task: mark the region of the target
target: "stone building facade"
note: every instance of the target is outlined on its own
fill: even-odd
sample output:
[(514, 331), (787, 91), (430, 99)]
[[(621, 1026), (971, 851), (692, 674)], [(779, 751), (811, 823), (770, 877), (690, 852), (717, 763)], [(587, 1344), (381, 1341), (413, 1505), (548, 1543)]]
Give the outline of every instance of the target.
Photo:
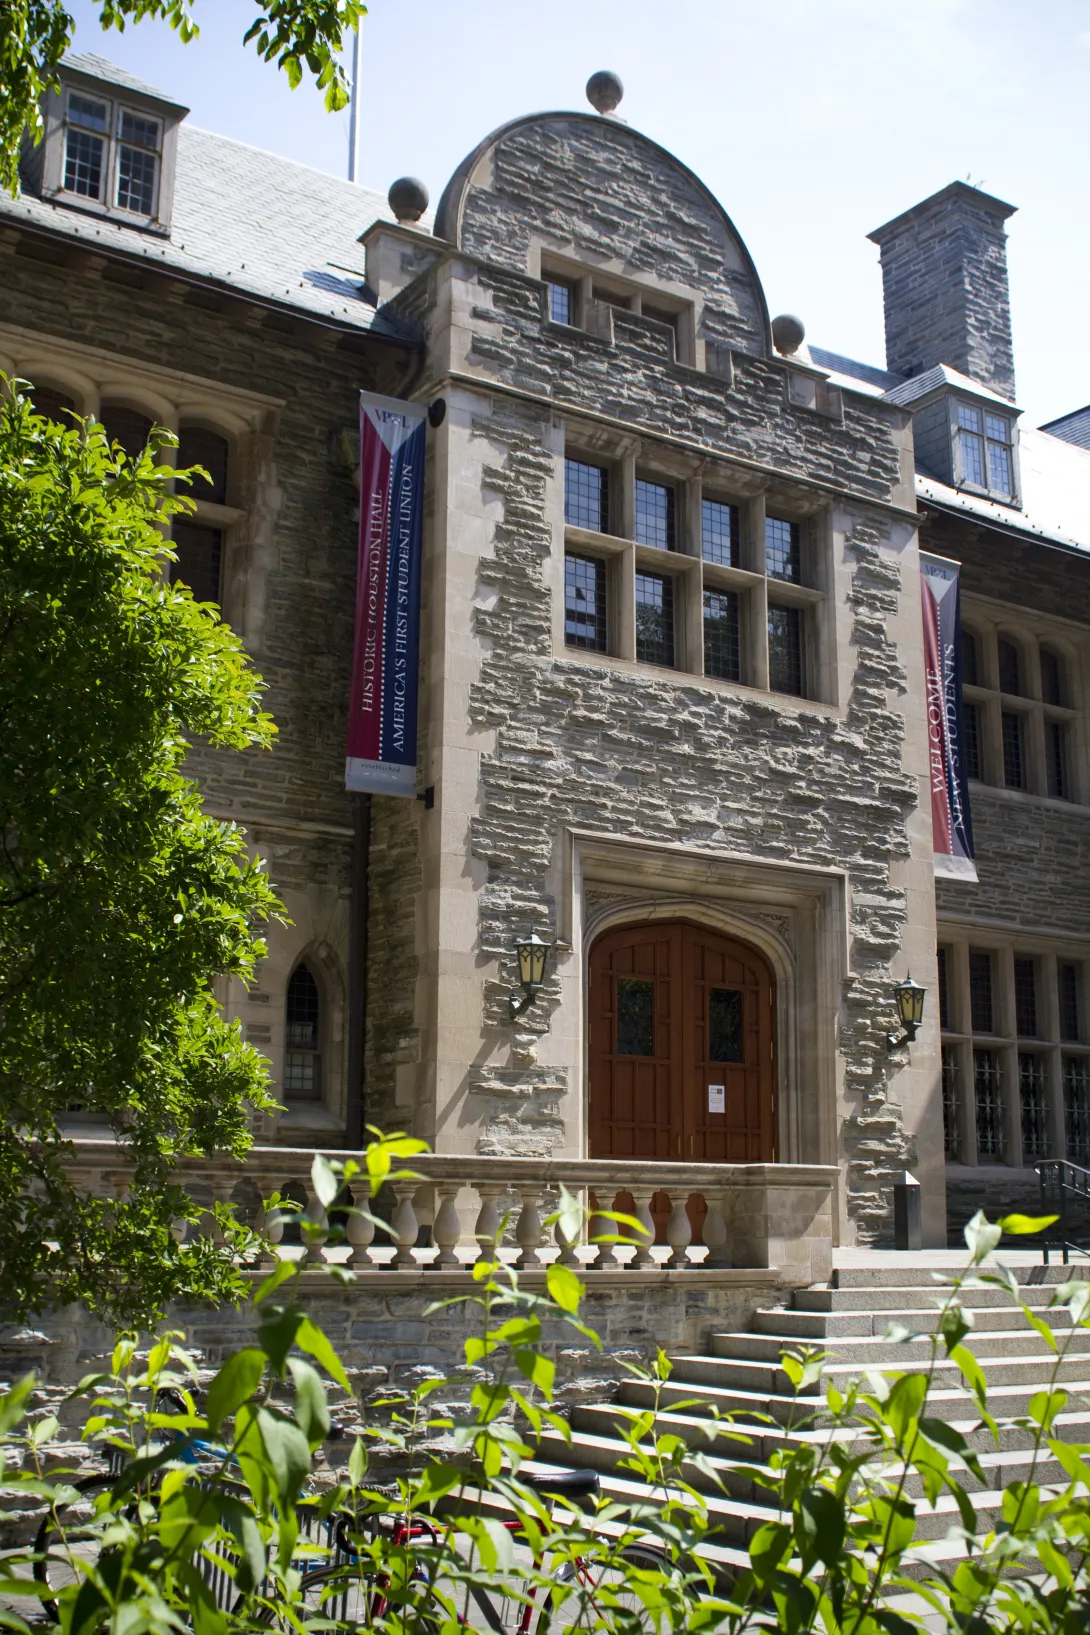
[[(563, 111), (519, 119), (492, 134), (457, 168), (431, 220), (398, 220), (371, 194), (187, 127), (183, 109), (93, 58), (71, 64), (19, 201), (0, 203), (0, 363), (88, 413), (119, 409), (220, 438), (230, 475), (178, 546), (182, 574), (215, 560), (215, 594), (266, 678), (280, 738), (265, 757), (192, 756), (209, 808), (244, 824), (290, 910), (254, 990), (223, 995), (265, 1053), (284, 1112), (264, 1136), (295, 1146), (352, 1144), (363, 1122), (414, 1130), (442, 1153), (835, 1164), (841, 1241), (887, 1239), (893, 1183), (907, 1167), (920, 1180), (930, 1243), (978, 1200), (1025, 1199), (1039, 1157), (1087, 1152), (1086, 846), (1090, 769), (1085, 729), (1090, 453), (1061, 433), (1018, 431), (1001, 202), (958, 183), (880, 229), (890, 367), (882, 371), (806, 345), (792, 323), (771, 325), (757, 271), (725, 210), (676, 158), (616, 117)], [(366, 814), (342, 790), (356, 557), (355, 398), (360, 388), (446, 405), (429, 437), (423, 573), (419, 787), (427, 802), (371, 796)], [(962, 563), (979, 885), (934, 878), (919, 574), (920, 547)], [(145, 118), (160, 189), (137, 222), (107, 177), (92, 198), (70, 163), (96, 103)], [(924, 1025), (911, 1047), (890, 1051), (891, 985), (909, 972), (930, 991)], [(516, 1019), (517, 943), (534, 930), (551, 945), (543, 992)]]

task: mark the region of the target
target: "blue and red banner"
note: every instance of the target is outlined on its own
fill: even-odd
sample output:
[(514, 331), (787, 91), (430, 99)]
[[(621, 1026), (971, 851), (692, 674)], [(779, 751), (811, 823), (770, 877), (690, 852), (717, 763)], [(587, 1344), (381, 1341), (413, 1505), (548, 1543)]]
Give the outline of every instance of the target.
[(345, 781), (347, 790), (414, 797), (416, 790), (418, 665), (426, 408), (411, 403), (360, 393), (360, 521), (354, 655), (350, 703)]
[(958, 563), (920, 553), (930, 790), (932, 810), (934, 873), (967, 881), (977, 881), (962, 733), (959, 578)]

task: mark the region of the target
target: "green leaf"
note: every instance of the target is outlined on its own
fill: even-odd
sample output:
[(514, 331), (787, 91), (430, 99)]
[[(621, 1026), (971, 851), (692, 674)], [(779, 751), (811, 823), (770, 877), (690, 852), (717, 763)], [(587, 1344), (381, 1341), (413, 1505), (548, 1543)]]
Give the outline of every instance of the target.
[(307, 1440), (295, 1423), (269, 1409), (262, 1408), (257, 1411), (257, 1422), (275, 1486), (282, 1504), (293, 1506), (311, 1467), (311, 1453)]
[(32, 1372), (23, 1376), (0, 1396), (0, 1434), (10, 1431), (24, 1416), (29, 1398), (36, 1385), (36, 1375)]
[(574, 1314), (578, 1312), (585, 1290), (585, 1286), (581, 1279), (567, 1266), (555, 1261), (546, 1268), (546, 1285), (549, 1295), (562, 1310)]
[(367, 1452), (362, 1438), (357, 1435), (353, 1441), (348, 1463), (348, 1470), (351, 1481), (359, 1486), (365, 1478), (367, 1467)]
[(303, 1351), (311, 1355), (333, 1380), (346, 1391), (351, 1391), (349, 1379), (335, 1350), (324, 1332), (308, 1318), (303, 1316), (295, 1335), (295, 1344)]
[(846, 1528), (846, 1518), (843, 1502), (832, 1492), (822, 1487), (809, 1487), (798, 1496), (795, 1514), (795, 1535), (805, 1564), (819, 1559), (831, 1567), (836, 1562), (844, 1543)]
[(224, 1420), (232, 1416), (241, 1404), (249, 1400), (257, 1390), (264, 1375), (266, 1358), (264, 1352), (256, 1348), (245, 1348), (232, 1354), (223, 1365), (209, 1386), (206, 1403), (206, 1416), (210, 1432), (215, 1435), (219, 1433)]
[(330, 1419), (324, 1386), (318, 1373), (311, 1365), (296, 1357), (289, 1357), (288, 1364), (295, 1386), (295, 1396), (293, 1404), (293, 1415), (297, 1424), (311, 1446), (316, 1447), (329, 1435)]
[(1041, 1233), (1060, 1218), (1055, 1215), (1035, 1217), (1014, 1213), (1000, 1219), (998, 1225), (1003, 1233), (1011, 1235), (1023, 1235)]
[(341, 1184), (328, 1159), (322, 1153), (314, 1153), (311, 1169), (312, 1185), (322, 1205), (328, 1209), (337, 1197)]
[(535, 1386), (542, 1391), (547, 1400), (551, 1399), (555, 1376), (555, 1365), (552, 1360), (540, 1352), (527, 1349), (519, 1349), (515, 1354), (515, 1360), (520, 1372)]

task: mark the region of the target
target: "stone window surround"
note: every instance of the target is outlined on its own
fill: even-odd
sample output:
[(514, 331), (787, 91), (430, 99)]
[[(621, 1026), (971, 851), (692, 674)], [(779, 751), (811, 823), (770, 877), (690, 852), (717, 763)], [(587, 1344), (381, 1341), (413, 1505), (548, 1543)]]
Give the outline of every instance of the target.
[(775, 1092), (778, 1160), (837, 1164), (837, 1026), (843, 985), (853, 980), (849, 967), (849, 882), (845, 871), (621, 837), (565, 827), (558, 838), (557, 946), (566, 1026), (561, 1031), (553, 1020), (557, 1047), (570, 1051), (569, 1083), (585, 1087), (579, 1098), (578, 1151), (587, 1152), (589, 1107), (589, 1043), (584, 1022), (592, 941), (604, 931), (620, 925), (679, 918), (695, 921), (754, 945), (770, 961), (776, 981)]
[(675, 361), (703, 371), (708, 365), (705, 342), (699, 338), (704, 303), (702, 295), (687, 287), (655, 279), (641, 270), (639, 279), (629, 275), (623, 263), (613, 260), (592, 266), (552, 247), (540, 238), (531, 237), (528, 269), (530, 276), (545, 281), (550, 274), (573, 287), (571, 326), (596, 334), (610, 327), (609, 313), (598, 310), (606, 304), (594, 299), (594, 286), (614, 293), (633, 314), (642, 316), (643, 303), (676, 316)]
[[(78, 414), (97, 416), (104, 402), (135, 409), (175, 433), (183, 423), (199, 425), (226, 437), (229, 447), (228, 497), (236, 503), (224, 506), (200, 499), (198, 483), (185, 493), (197, 504), (191, 521), (223, 531), (221, 614), (250, 647), (260, 646), (263, 623), (263, 601), (256, 575), (250, 571), (250, 513), (246, 501), (255, 477), (247, 446), (252, 439), (273, 431), (283, 400), (207, 380), (10, 325), (0, 324), (0, 368), (11, 377), (16, 376), (66, 393), (74, 400)], [(174, 464), (178, 450), (169, 447), (160, 453), (163, 464)]]
[[(1046, 802), (1064, 809), (1090, 804), (1090, 776), (1087, 769), (1084, 666), (1085, 630), (1081, 625), (1044, 618), (971, 593), (961, 598), (962, 629), (976, 637), (979, 685), (963, 684), (963, 702), (976, 705), (979, 711), (983, 784), (1010, 799)], [(1023, 717), (1023, 753), (1027, 776), (1024, 789), (1010, 789), (1003, 784), (1002, 714), (1015, 711)], [(1045, 726), (1049, 721), (1066, 724), (1066, 767), (1069, 795), (1063, 798), (1048, 795)], [(1056, 706), (1043, 703), (1040, 664), (1041, 647), (1053, 649), (1063, 660), (1068, 697), (1074, 705)], [(1023, 694), (1000, 693), (997, 643), (1002, 639), (1012, 641), (1020, 652)]]
[[(650, 439), (618, 439), (581, 426), (565, 428), (565, 456), (609, 469), (612, 534), (604, 534), (564, 525), (565, 547), (606, 561), (607, 653), (599, 654), (565, 645), (562, 574), (554, 615), (554, 656), (614, 667), (620, 664), (685, 683), (695, 677), (711, 688), (756, 690), (795, 704), (836, 703), (835, 698), (815, 696), (833, 674), (834, 620), (824, 587), (831, 582), (831, 508), (785, 486), (775, 489), (756, 485), (751, 473), (741, 474), (728, 463), (688, 459)], [(668, 573), (675, 578), (676, 666), (649, 666), (636, 661), (635, 578), (637, 572)], [(743, 678), (738, 683), (704, 676), (703, 590), (731, 590), (739, 595)], [(798, 607), (803, 613), (804, 695), (773, 693), (769, 690), (768, 603)], [(636, 478), (672, 485), (676, 493), (676, 549), (669, 551), (634, 543)], [(701, 556), (701, 501), (704, 496), (738, 506), (740, 517), (740, 567), (734, 568), (704, 561)], [(764, 519), (767, 511), (801, 523), (802, 583), (770, 578), (766, 571)]]
[[(938, 923), (938, 945), (945, 949), (950, 1026), (941, 1030), (941, 1044), (956, 1054), (960, 1161), (948, 1161), (948, 1169), (1032, 1169), (1038, 1159), (1023, 1159), (1019, 1093), (1018, 1052), (1040, 1055), (1045, 1065), (1046, 1101), (1050, 1156), (1063, 1157), (1066, 1152), (1062, 1067), (1064, 1056), (1080, 1056), (1090, 1065), (1090, 1035), (1087, 1031), (1088, 967), (1090, 948), (1031, 934), (999, 933), (983, 927)], [(973, 1069), (973, 1048), (993, 1050), (1000, 1058), (1005, 1140), (1003, 1160), (980, 1159), (977, 1151)], [(991, 953), (994, 1035), (973, 1035), (969, 999), (969, 949)], [(1031, 958), (1035, 965), (1038, 1036), (1020, 1039), (1016, 1034), (1014, 959)], [(1074, 963), (1079, 973), (1079, 1003), (1082, 1038), (1079, 1042), (1061, 1040), (1057, 966)], [(939, 999), (935, 994), (935, 1014), (938, 1019)]]
[[(126, 226), (164, 235), (170, 232), (174, 184), (178, 127), (187, 110), (173, 103), (61, 66), (59, 73), (60, 87), (48, 90), (43, 100), (42, 195), (79, 211), (118, 221)], [(146, 217), (122, 209), (111, 202), (116, 182), (117, 119), (122, 108), (161, 122), (161, 141), (154, 216)], [(107, 104), (110, 108), (107, 156), (106, 198), (100, 201), (64, 189), (65, 154), (67, 126), (66, 107), (69, 90)]]
[[(248, 990), (233, 981), (229, 1005), (224, 1006), (228, 1018), (241, 1017), (247, 1039), (268, 1059), (271, 1091), (285, 1110), (262, 1118), (262, 1134), (270, 1138), (294, 1123), (343, 1130), (345, 1121), (347, 1025), (345, 980), (336, 951), (320, 936), (307, 941), (274, 935), (267, 938), (269, 953), (259, 966), (255, 986)], [(307, 965), (318, 987), (320, 1011), (321, 1095), (317, 1101), (289, 1101), (281, 1091), (286, 1034), (286, 1002), (289, 980), (301, 962)]]

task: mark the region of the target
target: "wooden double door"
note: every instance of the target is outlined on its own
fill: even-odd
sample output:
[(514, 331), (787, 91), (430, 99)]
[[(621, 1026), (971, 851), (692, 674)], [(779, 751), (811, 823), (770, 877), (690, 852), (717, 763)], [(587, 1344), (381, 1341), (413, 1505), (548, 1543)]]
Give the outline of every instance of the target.
[(705, 1162), (753, 1162), (774, 1160), (774, 980), (764, 956), (746, 945), (689, 922), (673, 921), (607, 931), (591, 948), (589, 985), (590, 1157)]

